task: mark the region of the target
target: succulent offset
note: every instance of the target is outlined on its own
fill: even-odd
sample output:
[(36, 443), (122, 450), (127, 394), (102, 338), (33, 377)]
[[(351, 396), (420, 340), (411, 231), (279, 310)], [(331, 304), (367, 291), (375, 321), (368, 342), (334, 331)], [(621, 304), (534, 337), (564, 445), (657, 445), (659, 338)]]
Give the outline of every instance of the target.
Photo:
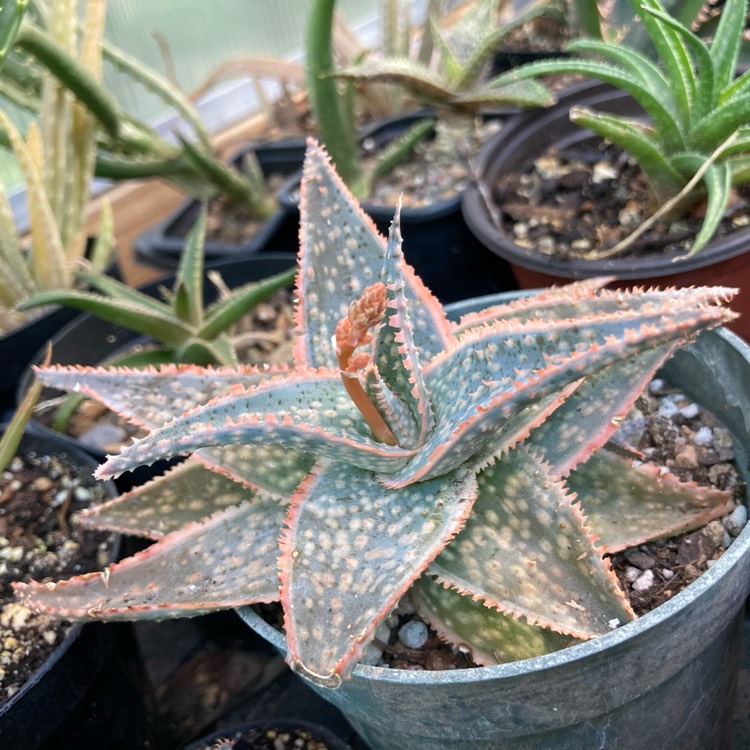
[(453, 323), (402, 257), (398, 212), (386, 242), (359, 208), (316, 143), (309, 144), (303, 178), (294, 365), (269, 368), (170, 366), (146, 370), (45, 367), (37, 371), (45, 385), (86, 393), (150, 430), (149, 435), (108, 459), (98, 472), (104, 478), (167, 455), (192, 456), (163, 476), (80, 518), (82, 523), (157, 539), (152, 547), (103, 571), (62, 582), (18, 585), (17, 595), (32, 608), (66, 617), (108, 620), (189, 616), (224, 607), (281, 601), (291, 667), (321, 686), (336, 687), (350, 674), (378, 625), (409, 590), (421, 613), (443, 636), (468, 645), (479, 664), (527, 657), (600, 635), (634, 617), (603, 553), (696, 526), (727, 511), (728, 494), (679, 482), (668, 473), (657, 476), (604, 446), (656, 369), (676, 347), (735, 316), (723, 304), (735, 291), (727, 288), (615, 291), (601, 289), (606, 279), (586, 281), (487, 308)]

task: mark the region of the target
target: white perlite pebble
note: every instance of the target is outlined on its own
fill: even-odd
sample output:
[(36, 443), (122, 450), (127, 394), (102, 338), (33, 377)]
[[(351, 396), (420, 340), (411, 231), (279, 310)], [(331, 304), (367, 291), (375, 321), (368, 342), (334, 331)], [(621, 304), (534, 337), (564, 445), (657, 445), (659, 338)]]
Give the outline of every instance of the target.
[(650, 383), (648, 389), (651, 394), (657, 395), (663, 392), (666, 384), (664, 380), (659, 378), (654, 378)]
[(403, 625), (399, 630), (398, 637), (402, 644), (408, 648), (415, 649), (421, 648), (426, 642), (429, 636), (427, 624), (418, 620), (411, 620)]
[(713, 440), (713, 430), (707, 426), (702, 426), (695, 434), (693, 440), (696, 446), (707, 446), (712, 444)]
[(646, 591), (652, 587), (655, 579), (653, 571), (649, 569), (643, 572), (641, 576), (632, 584), (633, 590), (641, 592)]
[(726, 529), (731, 535), (735, 537), (739, 534), (746, 524), (748, 519), (748, 514), (746, 506), (741, 504), (736, 507), (728, 516), (723, 519), (723, 523)]
[(665, 568), (666, 569), (662, 569), (661, 573), (663, 577), (665, 580), (669, 580), (674, 577), (674, 573), (672, 570)]
[(633, 566), (628, 566), (625, 570), (624, 576), (627, 581), (632, 583), (640, 577), (642, 573), (641, 569)]
[(607, 625), (610, 630), (614, 630), (618, 628), (620, 625), (620, 620), (617, 618), (613, 618), (607, 622)]
[(679, 408), (676, 402), (669, 398), (664, 398), (657, 412), (658, 416), (669, 418), (673, 417), (679, 412)]
[(696, 403), (692, 402), (679, 409), (680, 415), (687, 419), (692, 419), (699, 415), (700, 407)]

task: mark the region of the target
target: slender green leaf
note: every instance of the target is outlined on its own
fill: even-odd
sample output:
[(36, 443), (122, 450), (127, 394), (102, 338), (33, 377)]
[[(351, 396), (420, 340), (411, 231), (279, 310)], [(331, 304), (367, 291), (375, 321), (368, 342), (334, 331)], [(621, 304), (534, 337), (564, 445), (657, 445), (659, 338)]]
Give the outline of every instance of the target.
[(688, 135), (686, 150), (702, 152), (708, 154), (729, 137), (740, 127), (747, 124), (750, 119), (750, 93), (717, 106), (698, 122)]
[(200, 328), (203, 323), (203, 288), (207, 210), (204, 205), (200, 211), (195, 223), (188, 235), (180, 259), (175, 282), (174, 312), (178, 318), (193, 328)]
[(711, 55), (714, 62), (717, 75), (717, 88), (722, 91), (727, 88), (734, 77), (736, 69), (742, 34), (745, 27), (745, 19), (747, 11), (747, 0), (728, 0), (723, 6), (718, 26), (716, 30), (711, 48)]

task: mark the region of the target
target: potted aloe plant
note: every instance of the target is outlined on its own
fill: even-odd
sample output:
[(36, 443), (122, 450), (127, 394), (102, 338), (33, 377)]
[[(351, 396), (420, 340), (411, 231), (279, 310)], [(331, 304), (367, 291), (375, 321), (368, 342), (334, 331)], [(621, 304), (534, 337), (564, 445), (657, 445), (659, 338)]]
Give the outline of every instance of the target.
[[(187, 616), (255, 603), (281, 602), (283, 633), (250, 609), (241, 610), (247, 621), (287, 653), (291, 667), (341, 710), (372, 748), (447, 748), (460, 742), (501, 747), (593, 748), (625, 737), (636, 747), (724, 747), (729, 718), (725, 704), (737, 673), (731, 657), (750, 580), (750, 531), (745, 529), (716, 563), (684, 592), (637, 619), (603, 554), (718, 517), (732, 506), (726, 492), (697, 487), (630, 461), (631, 449), (607, 449), (630, 406), (657, 369), (707, 407), (735, 434), (739, 466), (747, 472), (748, 419), (743, 387), (750, 370), (749, 348), (726, 331), (706, 332), (734, 318), (724, 304), (735, 292), (727, 287), (607, 292), (604, 278), (517, 299), (480, 300), (454, 308), (462, 320), (454, 323), (403, 259), (397, 212), (387, 243), (352, 198), (319, 145), (309, 145), (302, 188), (295, 362), (290, 366), (230, 368), (169, 367), (143, 370), (43, 366), (37, 371), (42, 383), (94, 397), (151, 430), (149, 435), (108, 459), (97, 474), (104, 478), (172, 454), (192, 455), (170, 472), (79, 520), (159, 540), (153, 547), (98, 574), (15, 587), (20, 600), (35, 610), (67, 617), (108, 620)], [(358, 664), (381, 624), (405, 594), (434, 629), (482, 664), (465, 670), (401, 671)], [(647, 722), (657, 700), (663, 720)], [(682, 636), (678, 653), (671, 646), (676, 627)], [(630, 521), (650, 509), (636, 529)]]
[[(748, 143), (746, 125), (750, 111), (749, 74), (737, 74), (736, 67), (747, 4), (744, 0), (728, 1), (712, 41), (706, 41), (664, 10), (657, 0), (637, 0), (632, 4), (656, 51), (656, 60), (623, 43), (582, 39), (570, 43), (568, 51), (590, 55), (596, 59), (567, 59), (532, 64), (514, 72), (518, 79), (556, 73), (576, 73), (603, 81), (563, 93), (557, 105), (535, 117), (522, 116), (486, 147), (478, 162), (478, 184), (466, 193), (463, 209), (466, 220), (483, 243), (509, 261), (521, 286), (530, 287), (559, 280), (613, 274), (624, 283), (734, 283), (741, 289), (734, 308), (745, 313), (750, 293), (745, 252), (748, 238), (742, 192), (748, 180)], [(747, 314), (731, 327), (746, 337), (750, 332)]]

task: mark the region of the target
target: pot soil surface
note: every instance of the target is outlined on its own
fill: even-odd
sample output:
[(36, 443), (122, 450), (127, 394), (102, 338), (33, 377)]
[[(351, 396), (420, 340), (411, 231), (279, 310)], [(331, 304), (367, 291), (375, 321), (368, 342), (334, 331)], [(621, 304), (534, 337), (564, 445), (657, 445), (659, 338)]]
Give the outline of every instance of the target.
[[(695, 580), (719, 558), (740, 532), (746, 521), (745, 486), (735, 464), (731, 434), (711, 414), (661, 379), (655, 379), (639, 398), (617, 434), (627, 447), (641, 453), (645, 462), (668, 468), (682, 480), (732, 492), (736, 511), (691, 532), (634, 547), (612, 556), (612, 565), (635, 613), (641, 616), (667, 601)], [(377, 629), (375, 641), (363, 659), (363, 663), (406, 670), (439, 670), (477, 667), (468, 648), (457, 648), (445, 642), (415, 614), (415, 609), (407, 593), (394, 611)], [(275, 603), (257, 607), (267, 621), (282, 629), (283, 614), (279, 605)]]
[[(598, 139), (592, 139), (589, 146), (558, 150), (553, 148), (519, 170), (502, 174), (495, 184), (488, 186), (493, 202), (490, 213), (517, 245), (559, 258), (595, 258), (627, 237), (658, 208), (653, 201), (641, 170), (627, 153)], [(687, 254), (693, 238), (701, 226), (705, 205), (699, 202), (683, 216), (658, 222), (641, 236), (622, 256), (634, 258), (666, 253)], [(750, 188), (746, 185), (735, 190), (716, 237), (722, 237), (750, 225)]]
[(110, 562), (114, 536), (108, 533), (85, 531), (70, 522), (73, 513), (108, 498), (103, 487), (91, 477), (89, 468), (71, 466), (62, 456), (37, 454), (21, 450), (0, 479), (0, 703), (15, 694), (60, 644), (71, 626), (68, 622), (33, 613), (15, 600), (11, 587), (12, 581), (55, 580), (102, 569)]

